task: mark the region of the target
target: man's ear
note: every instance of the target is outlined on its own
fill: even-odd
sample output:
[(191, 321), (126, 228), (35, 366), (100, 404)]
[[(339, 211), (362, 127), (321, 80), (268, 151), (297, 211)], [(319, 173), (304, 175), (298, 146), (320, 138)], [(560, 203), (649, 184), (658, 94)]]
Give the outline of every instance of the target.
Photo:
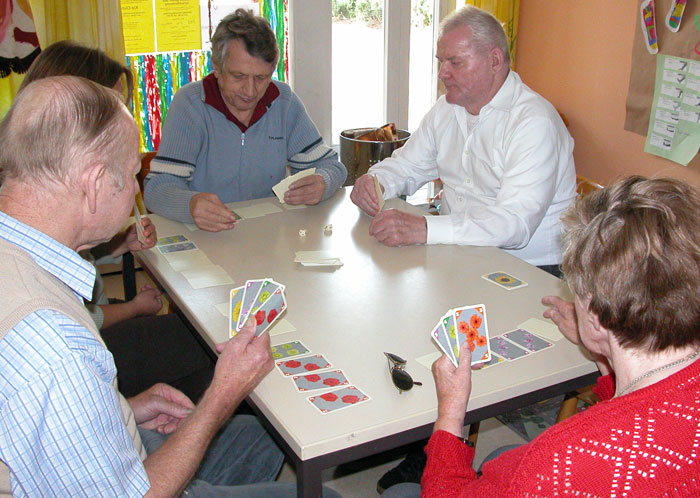
[(89, 211), (92, 215), (96, 213), (99, 193), (103, 188), (103, 184), (106, 177), (106, 167), (100, 163), (93, 163), (85, 169), (81, 178), (81, 189), (84, 197), (88, 204)]
[(494, 47), (489, 53), (488, 59), (492, 72), (496, 73), (500, 72), (502, 68), (505, 63), (504, 55), (501, 49)]
[(217, 64), (214, 64), (212, 61), (213, 72), (216, 79), (218, 80), (221, 74), (221, 71)]

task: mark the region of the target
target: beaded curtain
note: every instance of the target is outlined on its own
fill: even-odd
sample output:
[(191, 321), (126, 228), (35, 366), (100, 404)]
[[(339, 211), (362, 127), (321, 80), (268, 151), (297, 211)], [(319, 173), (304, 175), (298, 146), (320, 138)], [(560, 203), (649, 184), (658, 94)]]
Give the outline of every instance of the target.
[[(179, 88), (190, 82), (200, 80), (213, 70), (210, 51), (197, 50), (194, 51), (173, 52), (126, 56), (126, 63), (134, 78), (133, 99), (131, 109), (139, 130), (140, 140), (140, 150), (144, 152), (157, 150), (161, 139), (161, 127), (166, 118), (169, 104)], [(281, 56), (279, 64), (273, 73), (273, 79), (280, 81), (289, 81), (288, 40), (288, 0), (259, 0), (261, 15), (269, 21), (278, 41)]]

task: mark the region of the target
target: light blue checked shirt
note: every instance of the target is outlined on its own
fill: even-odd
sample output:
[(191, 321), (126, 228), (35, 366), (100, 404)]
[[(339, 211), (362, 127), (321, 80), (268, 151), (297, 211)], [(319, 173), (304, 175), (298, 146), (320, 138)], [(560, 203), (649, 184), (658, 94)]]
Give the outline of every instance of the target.
[[(25, 317), (0, 342), (0, 457), (10, 469), (13, 496), (47, 497), (142, 496), (151, 488), (142, 462), (122, 421), (118, 397), (112, 383), (117, 371), (112, 356), (90, 331), (58, 312), (41, 309)], [(0, 212), (0, 237), (24, 249), (38, 264), (76, 292), (76, 299), (90, 298), (95, 278), (95, 268), (75, 252), (40, 232)]]

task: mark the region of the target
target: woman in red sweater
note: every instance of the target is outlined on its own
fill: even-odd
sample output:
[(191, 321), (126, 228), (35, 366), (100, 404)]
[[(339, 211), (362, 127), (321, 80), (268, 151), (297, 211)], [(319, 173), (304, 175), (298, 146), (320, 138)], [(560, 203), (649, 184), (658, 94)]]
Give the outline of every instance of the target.
[(426, 450), (428, 461), (422, 480), (422, 497), (541, 497), (564, 496), (608, 497), (700, 497), (700, 313), (700, 191), (678, 180), (631, 177), (581, 199), (565, 216), (565, 252), (562, 267), (576, 300), (571, 304), (553, 296), (542, 299), (548, 307), (543, 316), (553, 319), (567, 338), (586, 347), (602, 371), (595, 393), (603, 400), (582, 413), (557, 424), (529, 443), (507, 452), (484, 464), (480, 478), (472, 468), (474, 449), (461, 442), (463, 422), (471, 387), (468, 350), (456, 369), (444, 355), (433, 364), (438, 400), (438, 418)]

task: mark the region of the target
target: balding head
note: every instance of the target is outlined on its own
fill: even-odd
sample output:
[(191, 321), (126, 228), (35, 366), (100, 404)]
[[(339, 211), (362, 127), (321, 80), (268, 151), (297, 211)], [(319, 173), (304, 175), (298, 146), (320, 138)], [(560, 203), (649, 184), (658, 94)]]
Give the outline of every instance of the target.
[(117, 184), (122, 183), (124, 166), (121, 162), (126, 147), (130, 146), (127, 136), (130, 127), (134, 125), (118, 93), (86, 79), (70, 76), (56, 76), (35, 81), (21, 91), (0, 127), (0, 163), (6, 180), (14, 180), (27, 184), (47, 185), (52, 182), (70, 186), (78, 179), (84, 165), (97, 162), (104, 164)]

